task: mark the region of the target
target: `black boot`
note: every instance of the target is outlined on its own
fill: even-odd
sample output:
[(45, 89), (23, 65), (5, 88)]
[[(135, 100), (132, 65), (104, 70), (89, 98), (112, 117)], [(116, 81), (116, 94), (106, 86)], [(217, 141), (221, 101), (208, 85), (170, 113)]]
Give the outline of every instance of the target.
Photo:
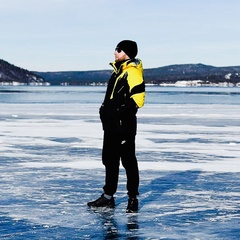
[(129, 198), (128, 201), (128, 203), (126, 211), (128, 213), (137, 213), (138, 211), (138, 199), (136, 198)]
[(115, 202), (113, 196), (109, 201), (105, 196), (104, 198), (104, 194), (102, 194), (101, 197), (94, 201), (90, 202), (89, 202), (86, 204), (90, 207), (106, 207), (113, 208), (115, 206)]

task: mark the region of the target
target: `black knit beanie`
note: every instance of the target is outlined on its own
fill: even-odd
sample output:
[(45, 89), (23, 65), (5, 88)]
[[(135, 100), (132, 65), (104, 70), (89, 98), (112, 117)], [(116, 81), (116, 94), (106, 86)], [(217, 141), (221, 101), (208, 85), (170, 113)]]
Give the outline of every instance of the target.
[(137, 43), (134, 41), (128, 40), (124, 40), (120, 42), (119, 42), (117, 46), (119, 48), (125, 52), (128, 56), (130, 59), (134, 59), (136, 56), (138, 52)]

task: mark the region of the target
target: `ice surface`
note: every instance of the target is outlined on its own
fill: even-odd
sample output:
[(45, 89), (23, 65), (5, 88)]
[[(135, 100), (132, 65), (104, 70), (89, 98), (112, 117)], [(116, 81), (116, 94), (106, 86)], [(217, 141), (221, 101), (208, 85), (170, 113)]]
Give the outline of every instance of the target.
[(121, 166), (118, 190), (116, 198), (117, 207), (113, 210), (92, 211), (87, 208), (86, 203), (100, 196), (104, 178), (104, 170), (101, 162), (102, 130), (98, 115), (98, 103), (57, 103), (0, 103), (0, 149), (1, 159), (0, 172), (1, 176), (0, 187), (0, 239), (205, 239), (239, 239), (240, 207), (240, 105), (212, 104), (147, 104), (138, 114), (137, 156), (139, 161), (140, 175), (140, 210), (138, 214), (125, 214), (127, 200), (125, 184), (127, 179)]

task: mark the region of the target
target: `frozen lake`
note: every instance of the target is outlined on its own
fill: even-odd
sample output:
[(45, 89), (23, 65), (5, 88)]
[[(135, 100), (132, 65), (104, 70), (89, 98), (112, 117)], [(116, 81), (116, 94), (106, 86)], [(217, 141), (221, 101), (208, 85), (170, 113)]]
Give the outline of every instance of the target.
[(127, 201), (125, 184), (126, 182), (125, 171), (121, 168), (116, 202), (117, 206), (114, 210), (94, 212), (88, 209), (86, 203), (100, 196), (104, 180), (104, 169), (101, 163), (102, 129), (98, 114), (98, 109), (104, 97), (105, 87), (0, 87), (0, 176), (0, 239), (38, 239), (186, 239), (204, 240), (209, 239), (231, 240), (240, 239), (240, 88), (189, 88), (147, 87), (146, 105), (138, 112), (138, 133), (136, 143), (140, 172), (140, 209), (138, 214), (125, 214)]

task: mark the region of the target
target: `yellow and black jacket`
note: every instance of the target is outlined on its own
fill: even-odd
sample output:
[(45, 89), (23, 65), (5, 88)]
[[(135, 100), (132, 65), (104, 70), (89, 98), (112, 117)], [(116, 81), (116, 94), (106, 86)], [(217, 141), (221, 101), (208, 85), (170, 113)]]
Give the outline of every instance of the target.
[(125, 134), (136, 134), (136, 115), (138, 108), (140, 108), (144, 105), (145, 95), (145, 85), (143, 77), (143, 70), (142, 63), (140, 59), (132, 59), (122, 62), (118, 63), (114, 62), (110, 64), (113, 68), (112, 74), (109, 80), (107, 89), (104, 101), (100, 109), (100, 116), (103, 126), (103, 130), (108, 131), (117, 132)]

